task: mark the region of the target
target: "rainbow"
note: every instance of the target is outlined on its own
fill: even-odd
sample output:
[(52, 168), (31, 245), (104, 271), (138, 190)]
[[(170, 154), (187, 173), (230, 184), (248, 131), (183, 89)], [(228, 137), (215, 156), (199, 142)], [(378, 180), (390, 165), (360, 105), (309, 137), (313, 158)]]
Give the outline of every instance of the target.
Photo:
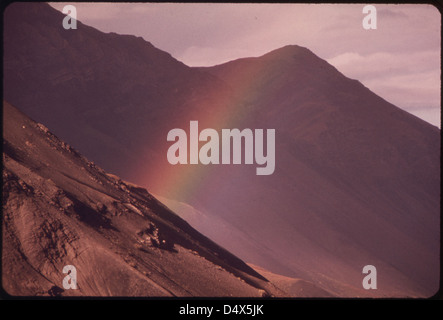
[[(244, 122), (257, 112), (254, 102), (258, 95), (258, 88), (263, 87), (263, 75), (266, 71), (264, 63), (258, 69), (256, 64), (246, 64), (246, 68), (231, 68), (230, 79), (236, 79), (231, 83), (232, 91), (223, 89), (214, 93), (203, 103), (193, 105), (190, 112), (183, 121), (183, 128), (188, 128), (190, 120), (198, 120), (200, 130), (207, 128), (213, 128), (217, 130), (224, 128), (235, 128), (244, 129)], [(201, 164), (173, 165), (169, 164), (166, 157), (166, 151), (170, 144), (166, 139), (166, 133), (174, 127), (170, 127), (165, 130), (164, 139), (155, 149), (160, 150), (164, 156), (157, 160), (154, 168), (142, 168), (143, 173), (140, 178), (149, 191), (168, 198), (192, 203), (202, 197), (210, 194), (204, 191), (208, 181), (213, 178), (217, 167), (226, 165), (212, 165), (206, 166)], [(144, 156), (149, 157), (149, 153)]]

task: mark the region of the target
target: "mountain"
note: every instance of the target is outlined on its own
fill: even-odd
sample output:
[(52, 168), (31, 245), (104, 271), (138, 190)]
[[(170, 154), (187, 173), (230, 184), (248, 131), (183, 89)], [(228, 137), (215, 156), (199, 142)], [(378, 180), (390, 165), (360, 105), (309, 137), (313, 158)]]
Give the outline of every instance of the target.
[(163, 154), (158, 151), (157, 144), (164, 143), (165, 135), (189, 110), (193, 96), (204, 100), (229, 89), (221, 81), (209, 74), (195, 71), (141, 38), (129, 35), (105, 34), (78, 21), (77, 30), (65, 30), (61, 24), (65, 16), (45, 3), (14, 3), (6, 8), (4, 18), (4, 78), (4, 98), (20, 108), (33, 119), (46, 125), (59, 137), (78, 148), (85, 156), (102, 165), (104, 169), (126, 177), (129, 181), (140, 182), (140, 173), (129, 169), (138, 168), (163, 158)]
[[(42, 124), (36, 123), (5, 101), (3, 108), (4, 123), (3, 158), (3, 233), (2, 280), (3, 288), (10, 294), (16, 296), (52, 295), (121, 296), (244, 296), (280, 295), (284, 294), (259, 274), (240, 260), (199, 233), (158, 201), (144, 189), (105, 172), (55, 136)], [(63, 270), (64, 265), (73, 265), (77, 268), (78, 290), (62, 290)]]
[[(208, 211), (217, 210), (227, 221), (234, 221), (250, 234), (259, 230), (260, 237), (271, 243), (276, 259), (296, 272), (273, 268), (280, 273), (311, 280), (322, 278), (323, 288), (338, 295), (345, 295), (351, 290), (342, 284), (353, 286), (355, 295), (368, 294), (357, 290), (361, 285), (363, 265), (373, 264), (386, 275), (384, 288), (376, 293), (391, 296), (429, 296), (436, 292), (439, 285), (440, 201), (440, 130), (390, 104), (374, 94), (357, 81), (345, 77), (332, 66), (305, 48), (294, 46), (287, 46), (257, 58), (241, 59), (217, 66), (202, 69), (222, 79), (234, 89), (234, 95), (241, 97), (248, 91), (248, 104), (257, 111), (252, 125), (248, 118), (243, 126), (276, 128), (276, 172), (268, 177), (246, 176), (236, 172), (234, 178), (223, 172), (216, 179), (232, 179), (232, 187), (224, 189), (220, 197), (220, 182), (207, 184), (200, 199), (211, 199), (203, 204)], [(272, 268), (263, 261), (258, 261), (259, 265)]]
[[(355, 80), (350, 79), (306, 48), (292, 45), (277, 49), (260, 57), (240, 59), (216, 66), (201, 68), (188, 67), (143, 39), (128, 35), (106, 34), (80, 23), (77, 30), (64, 30), (61, 22), (65, 16), (45, 4), (14, 3), (6, 9), (4, 28), (4, 97), (25, 113), (48, 127), (57, 135), (106, 170), (139, 185), (175, 204), (178, 214), (199, 213), (196, 224), (201, 232), (245, 261), (290, 278), (302, 279), (335, 296), (404, 297), (429, 297), (438, 290), (440, 262), (440, 130), (389, 103)], [(212, 128), (218, 131), (225, 128), (275, 129), (275, 173), (257, 177), (254, 165), (170, 165), (165, 157), (171, 143), (165, 140), (170, 129), (179, 128), (188, 131), (190, 120), (198, 120), (200, 129)], [(362, 286), (364, 265), (375, 265), (378, 276), (378, 290), (365, 290)]]

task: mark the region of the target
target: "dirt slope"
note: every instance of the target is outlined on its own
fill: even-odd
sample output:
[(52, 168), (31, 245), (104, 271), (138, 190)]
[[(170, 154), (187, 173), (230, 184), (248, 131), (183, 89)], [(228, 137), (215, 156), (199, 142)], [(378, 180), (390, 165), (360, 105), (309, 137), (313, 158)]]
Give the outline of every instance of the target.
[[(277, 295), (282, 294), (256, 272), (237, 258), (197, 232), (143, 189), (104, 172), (50, 132), (46, 127), (31, 120), (8, 103), (4, 103), (3, 204), (2, 286), (9, 294), (21, 296), (50, 295), (117, 296), (250, 296)], [(61, 272), (65, 265), (73, 265), (77, 268), (78, 290), (63, 290), (62, 281), (66, 275)]]

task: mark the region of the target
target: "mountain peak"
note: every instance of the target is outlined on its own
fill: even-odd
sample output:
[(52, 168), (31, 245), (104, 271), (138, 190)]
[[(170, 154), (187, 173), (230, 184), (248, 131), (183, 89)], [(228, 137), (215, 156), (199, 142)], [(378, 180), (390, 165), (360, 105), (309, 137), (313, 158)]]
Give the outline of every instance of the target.
[(297, 45), (287, 45), (280, 48), (276, 49), (275, 49), (263, 55), (263, 57), (278, 56), (284, 57), (287, 56), (291, 57), (295, 55), (299, 55), (314, 54), (310, 50), (304, 47)]
[(293, 62), (306, 64), (307, 63), (319, 63), (320, 61), (324, 63), (325, 61), (320, 58), (307, 48), (297, 45), (286, 45), (286, 46), (273, 50), (263, 55), (259, 58), (267, 61), (270, 60), (278, 60), (283, 61), (287, 63), (293, 63)]

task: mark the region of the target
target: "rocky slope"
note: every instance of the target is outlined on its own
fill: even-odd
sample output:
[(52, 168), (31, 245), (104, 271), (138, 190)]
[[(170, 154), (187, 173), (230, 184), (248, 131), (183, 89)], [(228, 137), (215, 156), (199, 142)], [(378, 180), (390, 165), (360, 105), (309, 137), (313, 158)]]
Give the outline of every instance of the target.
[[(264, 278), (237, 258), (196, 231), (152, 196), (145, 189), (123, 181), (118, 177), (105, 172), (55, 136), (44, 126), (31, 120), (8, 103), (4, 103), (3, 178), (3, 215), (2, 284), (7, 293), (16, 296), (80, 295), (85, 296), (245, 296), (283, 295), (282, 291), (277, 289)], [(62, 282), (66, 274), (62, 273), (64, 265), (74, 265), (77, 270), (78, 289), (63, 290)]]

